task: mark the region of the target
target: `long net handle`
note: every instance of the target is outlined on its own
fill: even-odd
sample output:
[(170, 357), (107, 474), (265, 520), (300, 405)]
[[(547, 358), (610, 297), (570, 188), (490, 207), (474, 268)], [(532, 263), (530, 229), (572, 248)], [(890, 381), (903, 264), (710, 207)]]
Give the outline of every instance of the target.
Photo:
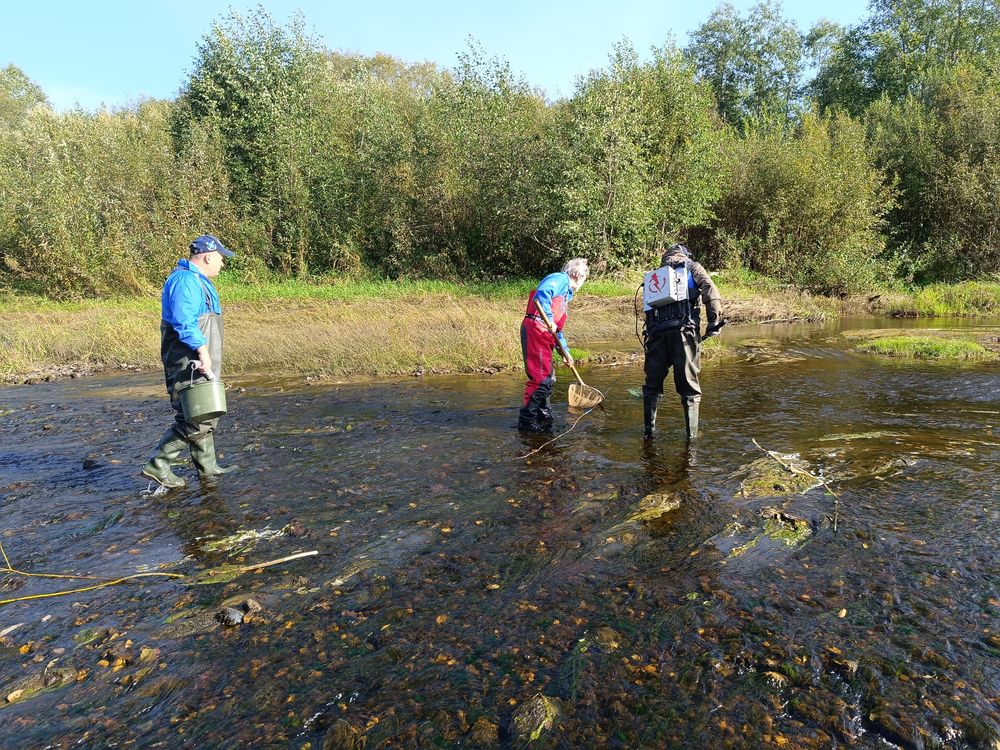
[[(536, 298), (534, 303), (540, 314), (550, 331), (553, 325), (550, 319), (541, 304)], [(569, 354), (563, 345), (562, 341), (556, 333), (552, 335), (560, 352), (567, 361), (571, 361)], [(584, 386), (586, 385), (573, 364), (569, 364), (570, 367), (580, 385)]]

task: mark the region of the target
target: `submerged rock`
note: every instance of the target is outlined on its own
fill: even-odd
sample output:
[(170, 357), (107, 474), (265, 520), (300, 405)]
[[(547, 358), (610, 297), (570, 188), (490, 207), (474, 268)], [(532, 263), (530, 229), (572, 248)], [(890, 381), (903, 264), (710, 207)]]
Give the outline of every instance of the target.
[(596, 629), (594, 633), (594, 639), (604, 650), (609, 652), (616, 650), (622, 646), (625, 642), (623, 638), (618, 632), (608, 626), (603, 626)]
[(0, 687), (0, 706), (28, 700), (44, 692), (56, 690), (76, 682), (81, 678), (79, 672), (75, 668), (48, 666), (39, 673), (22, 678), (9, 685)]
[(771, 539), (782, 542), (788, 546), (799, 546), (813, 534), (811, 524), (806, 519), (798, 518), (776, 508), (765, 508), (761, 510), (761, 514), (765, 519), (764, 534)]
[(219, 626), (219, 622), (211, 610), (196, 608), (190, 608), (171, 615), (167, 620), (163, 628), (157, 633), (157, 637), (166, 639), (179, 638), (206, 633), (216, 630)]
[(516, 741), (525, 743), (537, 740), (543, 733), (552, 729), (561, 716), (561, 705), (557, 699), (539, 694), (517, 707), (512, 717), (512, 727)]
[(360, 750), (366, 746), (366, 740), (363, 731), (345, 719), (341, 718), (334, 722), (325, 735), (322, 746), (322, 750)]
[(483, 716), (476, 720), (468, 734), (468, 741), (471, 746), (476, 747), (494, 747), (499, 744), (499, 730), (498, 725), (494, 724)]
[(218, 622), (224, 626), (235, 626), (241, 624), (244, 619), (244, 612), (232, 607), (225, 607), (216, 613), (215, 618)]
[[(744, 477), (740, 485), (738, 496), (746, 498), (777, 496), (792, 494), (800, 494), (823, 484), (803, 469), (802, 473), (788, 470), (775, 460), (768, 457), (762, 457), (741, 468), (740, 472)], [(793, 457), (781, 456), (782, 460), (787, 464), (797, 468)]]
[(680, 507), (680, 499), (678, 495), (671, 493), (654, 493), (646, 496), (641, 500), (638, 509), (626, 521), (633, 522), (654, 520)]

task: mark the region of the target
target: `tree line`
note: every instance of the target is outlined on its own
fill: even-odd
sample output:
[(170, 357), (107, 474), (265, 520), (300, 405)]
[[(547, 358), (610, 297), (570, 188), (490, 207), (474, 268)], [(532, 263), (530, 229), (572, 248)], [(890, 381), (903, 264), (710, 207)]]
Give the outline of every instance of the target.
[(682, 46), (669, 42), (642, 57), (627, 41), (614, 46), (606, 66), (579, 78), (572, 96), (554, 102), (473, 43), (454, 69), (331, 52), (307, 31), (303, 18), (279, 26), (263, 11), (220, 19), (200, 43), (190, 74), (174, 100), (150, 100), (116, 110), (54, 112), (41, 89), (13, 64), (0, 71), (0, 287), (30, 290), (60, 298), (138, 293), (162, 279), (191, 237), (210, 230), (241, 251), (235, 268), (247, 277), (372, 274), (389, 277), (501, 278), (538, 275), (568, 256), (587, 255), (599, 269), (630, 269), (652, 263), (665, 243), (684, 240), (709, 265), (763, 273), (819, 293), (849, 293), (892, 282), (956, 281), (1000, 273), (1000, 11), (995, 0), (872, 0), (867, 19), (846, 28), (825, 21), (803, 32), (767, 0), (744, 14), (722, 3)]

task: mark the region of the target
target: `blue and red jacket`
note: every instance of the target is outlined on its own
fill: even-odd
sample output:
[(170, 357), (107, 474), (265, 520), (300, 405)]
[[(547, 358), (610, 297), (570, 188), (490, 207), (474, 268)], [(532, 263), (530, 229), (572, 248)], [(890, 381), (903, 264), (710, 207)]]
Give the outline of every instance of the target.
[(557, 335), (563, 346), (568, 351), (568, 345), (562, 333), (562, 329), (566, 322), (568, 305), (573, 296), (573, 292), (570, 286), (569, 277), (565, 272), (557, 272), (545, 276), (529, 297), (526, 317), (536, 319), (544, 329), (544, 323), (539, 316), (535, 303), (536, 298), (557, 329)]

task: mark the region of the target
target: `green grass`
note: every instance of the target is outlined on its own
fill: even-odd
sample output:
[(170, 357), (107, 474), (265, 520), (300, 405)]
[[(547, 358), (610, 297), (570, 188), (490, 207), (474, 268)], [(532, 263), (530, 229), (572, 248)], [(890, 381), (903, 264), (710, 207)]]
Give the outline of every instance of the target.
[(965, 339), (912, 336), (893, 336), (873, 340), (858, 347), (859, 351), (886, 357), (914, 359), (954, 360), (988, 360), (997, 358), (997, 355), (976, 342)]
[[(517, 334), (527, 297), (538, 279), (461, 283), (455, 281), (315, 278), (303, 280), (251, 280), (226, 271), (217, 281), (226, 314), (226, 372), (233, 374), (282, 371), (344, 377), (406, 373), (421, 367), (435, 372), (520, 367), (520, 348)], [(14, 379), (56, 366), (84, 365), (98, 369), (126, 364), (150, 370), (158, 369), (160, 290), (151, 288), (145, 296), (62, 302), (22, 293), (0, 290), (0, 378)], [(733, 324), (777, 320), (820, 320), (857, 312), (841, 301), (807, 295), (771, 279), (744, 272), (725, 272), (716, 275), (724, 301), (725, 318)], [(571, 344), (599, 341), (633, 341), (632, 300), (642, 274), (624, 272), (587, 281), (573, 302), (566, 333)], [(905, 296), (895, 291), (885, 296), (907, 302), (913, 314), (1000, 315), (1000, 283), (929, 287)], [(705, 361), (729, 355), (732, 351), (716, 338), (704, 343)], [(574, 349), (574, 357), (584, 361), (590, 354)], [(984, 358), (978, 349), (973, 354), (948, 356)]]
[(887, 315), (899, 317), (971, 317), (1000, 315), (1000, 283), (992, 282), (966, 282), (955, 284), (935, 284), (914, 289), (905, 295), (893, 294), (886, 307)]
[(780, 281), (745, 269), (724, 269), (714, 273), (713, 280), (724, 295), (727, 290), (732, 292), (750, 290), (771, 294), (777, 294), (788, 290), (791, 286)]

